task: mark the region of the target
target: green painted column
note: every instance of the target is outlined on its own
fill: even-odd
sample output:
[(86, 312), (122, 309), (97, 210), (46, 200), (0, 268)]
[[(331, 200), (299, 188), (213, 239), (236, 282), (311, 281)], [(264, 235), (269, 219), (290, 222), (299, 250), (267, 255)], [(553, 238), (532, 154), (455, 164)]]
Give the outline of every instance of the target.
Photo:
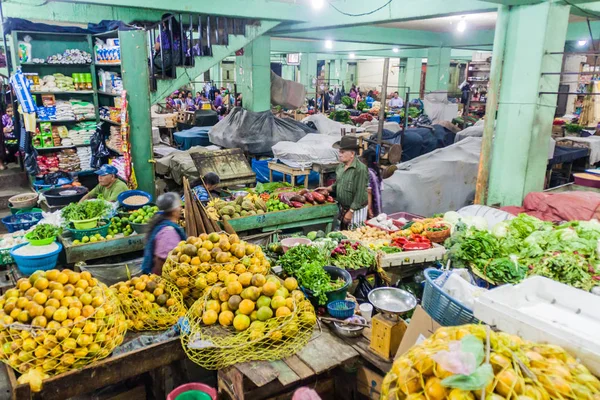
[(314, 97), (316, 89), (313, 80), (315, 79), (317, 72), (317, 55), (313, 53), (304, 53), (301, 55), (300, 72), (300, 83), (304, 85), (306, 89), (307, 93), (307, 97)]
[(403, 59), (400, 59), (399, 63), (398, 74), (397, 91), (399, 92), (399, 96), (404, 99), (406, 94), (406, 87), (402, 87), (404, 86), (408, 86), (406, 84), (407, 77), (406, 72), (406, 64)]
[(408, 58), (406, 65), (406, 77), (405, 84), (409, 87), (410, 93), (409, 98), (411, 99), (418, 98), (420, 90), (421, 80), (422, 58)]
[(282, 78), (288, 80), (295, 81), (295, 66), (291, 65), (286, 65), (286, 63), (282, 64)]
[(223, 86), (221, 85), (222, 77), (221, 68), (221, 64), (220, 62), (213, 66), (209, 69), (209, 73), (211, 81), (215, 82), (218, 86)]
[(122, 75), (123, 85), (127, 92), (128, 107), (130, 128), (130, 137), (132, 157), (132, 161), (139, 189), (154, 195), (155, 191), (152, 135), (151, 130), (151, 124), (149, 82), (149, 69), (144, 65), (140, 66), (140, 60), (148, 59), (147, 49), (148, 49), (146, 32), (142, 30), (134, 30), (130, 31), (120, 31), (119, 35), (122, 54)]
[(432, 48), (428, 49), (428, 56), (425, 83), (425, 88), (426, 92), (437, 91), (447, 91), (450, 72), (450, 57), (451, 49), (449, 48), (437, 47), (439, 48)]
[(335, 79), (332, 84), (336, 84), (340, 85), (343, 83), (342, 66), (343, 60), (339, 59), (335, 59), (334, 61), (333, 59), (333, 77), (331, 78)]
[(238, 90), (242, 93), (243, 99), (243, 106), (248, 110), (255, 112), (260, 112), (269, 110), (271, 106), (270, 97), (271, 84), (270, 77), (271, 72), (270, 65), (270, 36), (260, 36), (244, 48), (244, 55), (237, 58), (242, 72), (238, 76)]
[(552, 55), (547, 53), (564, 51), (570, 7), (549, 2), (533, 5), (501, 8), (499, 12), (508, 13), (508, 25), (506, 37), (506, 50), (503, 63), (495, 137), (493, 145), (487, 204), (521, 205), (524, 197), (531, 191), (542, 191), (548, 158), (549, 143), (557, 99), (557, 94), (539, 96), (539, 92), (557, 92), (559, 84), (560, 75), (542, 75), (543, 72), (557, 73), (562, 69), (562, 54)]

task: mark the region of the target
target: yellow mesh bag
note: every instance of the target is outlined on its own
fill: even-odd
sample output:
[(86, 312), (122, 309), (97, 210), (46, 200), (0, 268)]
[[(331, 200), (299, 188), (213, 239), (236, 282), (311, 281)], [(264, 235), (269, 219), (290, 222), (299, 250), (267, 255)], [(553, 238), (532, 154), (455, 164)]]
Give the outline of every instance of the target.
[(494, 377), (485, 388), (485, 398), (490, 400), (513, 399), (541, 400), (558, 399), (569, 400), (582, 399), (595, 400), (600, 398), (600, 381), (573, 357), (558, 346), (528, 342), (519, 337), (500, 332), (494, 332), (481, 325), (465, 325), (456, 327), (446, 327), (438, 329), (432, 336), (420, 344), (412, 347), (407, 353), (394, 361), (391, 371), (384, 378), (381, 395), (382, 400), (406, 399), (411, 400), (421, 399), (434, 400), (473, 400), (481, 398), (482, 390), (467, 391), (456, 388), (443, 387), (442, 380), (454, 374), (445, 370), (431, 358), (441, 350), (448, 350), (451, 341), (459, 340), (468, 335), (473, 335), (482, 340), (485, 346), (489, 339), (490, 353), (489, 362), (493, 370)]
[(266, 277), (261, 274), (255, 274), (247, 285), (245, 281), (232, 281), (227, 285), (220, 283), (205, 289), (205, 295), (194, 303), (187, 313), (181, 333), (182, 346), (190, 359), (206, 369), (221, 369), (234, 364), (254, 360), (277, 360), (294, 354), (309, 342), (317, 318), (311, 304), (297, 288), (297, 283), (294, 278), (288, 278), (282, 285), (280, 280), (274, 276)]
[(185, 315), (186, 311), (180, 291), (171, 283), (159, 276), (153, 274), (149, 275), (143, 275), (115, 284), (109, 289), (118, 297), (123, 312), (128, 320), (128, 329), (136, 331), (164, 330), (176, 324), (179, 318)]
[(224, 282), (229, 274), (241, 275), (246, 272), (267, 274), (271, 266), (260, 247), (240, 240), (237, 235), (229, 235), (225, 233), (212, 233), (210, 234), (202, 234), (198, 237), (190, 237), (185, 241), (180, 242), (169, 254), (163, 266), (162, 277), (171, 282), (178, 287), (187, 306), (191, 306), (194, 302), (202, 296), (203, 291), (207, 286), (211, 286), (218, 282)]
[(122, 343), (127, 328), (127, 324), (116, 297), (104, 284), (100, 283), (87, 272), (78, 273), (68, 270), (50, 270), (48, 271), (37, 271), (28, 278), (23, 278), (18, 281), (16, 287), (7, 291), (0, 299), (0, 341), (2, 345), (0, 359), (22, 374), (34, 369), (50, 376), (86, 366), (92, 362), (107, 357), (115, 347)]

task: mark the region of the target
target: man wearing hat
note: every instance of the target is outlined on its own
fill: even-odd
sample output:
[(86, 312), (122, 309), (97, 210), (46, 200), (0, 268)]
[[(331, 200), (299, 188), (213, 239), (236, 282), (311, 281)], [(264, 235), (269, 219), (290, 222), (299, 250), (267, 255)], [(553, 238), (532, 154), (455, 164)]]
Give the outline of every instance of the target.
[(113, 202), (117, 200), (118, 195), (123, 192), (128, 190), (127, 184), (117, 178), (118, 169), (111, 165), (105, 164), (95, 172), (98, 176), (99, 184), (81, 199), (80, 203), (88, 199), (93, 199), (98, 198), (101, 196), (104, 200)]
[(349, 229), (362, 223), (366, 220), (367, 216), (368, 196), (368, 172), (367, 168), (363, 163), (359, 161), (357, 153), (359, 148), (357, 138), (349, 136), (343, 136), (340, 141), (334, 143), (333, 147), (339, 150), (339, 159), (340, 163), (336, 170), (336, 182), (331, 186), (324, 188), (330, 193), (334, 194), (340, 207), (340, 230)]

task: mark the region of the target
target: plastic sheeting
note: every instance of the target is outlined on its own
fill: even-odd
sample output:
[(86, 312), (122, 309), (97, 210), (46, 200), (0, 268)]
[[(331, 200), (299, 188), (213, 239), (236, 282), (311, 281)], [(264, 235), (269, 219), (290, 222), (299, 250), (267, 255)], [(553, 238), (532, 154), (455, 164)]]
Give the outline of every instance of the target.
[(474, 197), (481, 144), (481, 138), (468, 138), (456, 144), (436, 150), (407, 162), (399, 164), (398, 169), (390, 178), (384, 180), (383, 211), (388, 214), (401, 211), (421, 215), (430, 215), (460, 208), (471, 203)]
[[(256, 176), (257, 182), (265, 183), (270, 181), (268, 163), (275, 161), (274, 159), (258, 160), (252, 158), (252, 169)], [(311, 171), (309, 175), (309, 184), (317, 185), (319, 182), (319, 175), (316, 171)], [(273, 171), (273, 181), (278, 182), (283, 181), (283, 174), (277, 171)], [(305, 176), (296, 177), (296, 185), (301, 187), (304, 183)], [(291, 179), (288, 175), (286, 181), (291, 184)]]
[(358, 133), (365, 130), (361, 128), (357, 128), (355, 125), (342, 124), (336, 121), (331, 120), (322, 114), (316, 114), (307, 117), (302, 120), (302, 123), (306, 124), (310, 122), (317, 128), (318, 132), (322, 134), (335, 136), (339, 139), (341, 136), (341, 129), (344, 128), (348, 134), (352, 129), (356, 129)]
[(304, 104), (306, 97), (306, 90), (303, 84), (292, 81), (283, 79), (273, 72), (271, 70), (271, 103), (274, 105), (278, 105), (282, 107), (295, 109), (300, 107)]
[[(378, 129), (378, 120), (376, 119), (371, 120), (373, 121), (368, 121), (363, 124), (362, 127), (363, 128), (368, 132), (373, 133), (377, 133)], [(386, 121), (384, 124), (383, 129), (393, 132), (398, 132), (402, 129), (399, 123)]]
[(450, 121), (458, 115), (458, 104), (449, 102), (448, 97), (446, 92), (441, 93), (430, 93), (425, 96), (423, 102), (425, 115), (426, 114), (433, 124), (445, 121)]
[(181, 151), (177, 150), (166, 156), (157, 160), (156, 163), (156, 173), (162, 175), (170, 175), (177, 184), (181, 185), (183, 176), (184, 176), (191, 180), (199, 178), (199, 173), (190, 155), (194, 153), (210, 151), (209, 149), (199, 146), (195, 146), (186, 151)]
[(231, 113), (210, 130), (209, 135), (211, 143), (227, 148), (239, 148), (252, 154), (270, 154), (272, 146), (282, 141), (296, 142), (309, 133), (315, 133), (312, 129), (303, 124), (291, 119), (282, 119), (274, 116), (271, 111), (259, 112), (252, 112), (236, 106)]
[(274, 157), (283, 163), (294, 168), (310, 168), (313, 163), (320, 163), (325, 164), (338, 162), (338, 151), (331, 146), (340, 138), (332, 136), (319, 134), (308, 134), (297, 142), (280, 142), (272, 147)]

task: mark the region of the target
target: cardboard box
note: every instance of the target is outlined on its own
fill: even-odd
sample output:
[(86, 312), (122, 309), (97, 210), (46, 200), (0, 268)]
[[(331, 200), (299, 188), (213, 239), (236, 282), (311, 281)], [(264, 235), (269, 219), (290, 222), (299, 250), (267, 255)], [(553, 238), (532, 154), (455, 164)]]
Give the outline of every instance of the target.
[(433, 334), (441, 325), (434, 321), (421, 306), (417, 306), (406, 331), (403, 337), (395, 357), (395, 359), (407, 352), (412, 346), (421, 342)]
[(357, 372), (357, 388), (359, 392), (368, 398), (374, 400), (379, 400), (384, 377), (378, 373), (364, 366), (360, 366)]

